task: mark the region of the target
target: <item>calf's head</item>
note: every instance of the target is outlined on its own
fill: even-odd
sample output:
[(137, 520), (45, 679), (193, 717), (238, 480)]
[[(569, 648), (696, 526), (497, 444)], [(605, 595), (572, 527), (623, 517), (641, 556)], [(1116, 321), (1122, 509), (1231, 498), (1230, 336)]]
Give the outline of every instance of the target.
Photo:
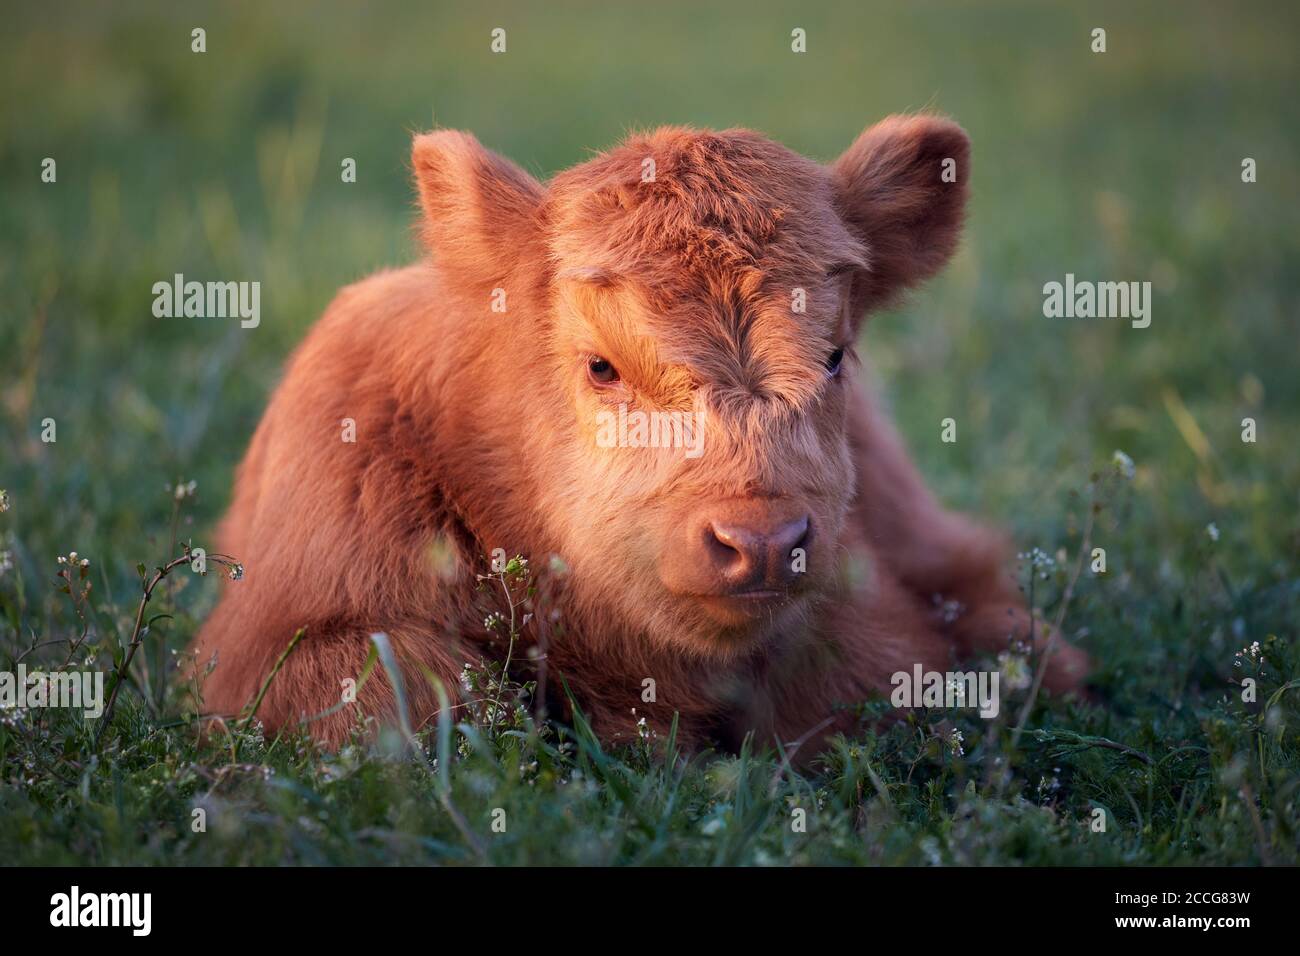
[[(535, 408), (552, 447), (536, 462), (545, 492), (541, 518), (572, 568), (578, 600), (613, 612), (651, 640), (724, 655), (781, 631), (835, 582), (844, 551), (838, 544), (856, 485), (845, 422), (861, 316), (943, 266), (956, 244), (966, 195), (968, 139), (953, 123), (929, 116), (892, 117), (866, 130), (835, 162), (822, 166), (752, 132), (666, 128), (638, 135), (543, 184), (464, 134), (446, 130), (416, 137), (413, 158), (423, 208), (425, 237), (448, 282), (481, 301), (484, 320), (503, 322), (532, 337), (531, 372), (544, 371), (536, 394), (515, 396), (522, 415)], [(494, 295), (510, 303), (504, 316), (490, 312)]]

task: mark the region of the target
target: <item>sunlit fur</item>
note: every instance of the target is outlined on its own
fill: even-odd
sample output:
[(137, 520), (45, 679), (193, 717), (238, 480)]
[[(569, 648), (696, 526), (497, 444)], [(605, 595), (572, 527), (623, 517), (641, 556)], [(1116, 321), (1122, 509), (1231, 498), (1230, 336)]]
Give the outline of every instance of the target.
[[(474, 588), (493, 548), (524, 555), (558, 590), (556, 600), (524, 630), (525, 645), (545, 626), (552, 691), (561, 676), (603, 737), (629, 736), (641, 716), (662, 734), (677, 711), (684, 743), (734, 745), (746, 731), (785, 741), (847, 727), (846, 705), (889, 687), (890, 675), (915, 663), (940, 671), (971, 655), (991, 656), (1030, 631), (1001, 537), (942, 509), (926, 490), (891, 426), (862, 386), (854, 352), (836, 378), (826, 372), (827, 355), (856, 341), (862, 315), (941, 268), (957, 244), (969, 180), (968, 141), (959, 127), (938, 117), (893, 117), (869, 129), (833, 164), (822, 166), (752, 132), (666, 128), (638, 135), (543, 185), (463, 132), (439, 131), (415, 137), (412, 160), (430, 261), (378, 274), (342, 291), (291, 359), (247, 452), (216, 544), (246, 565), (246, 579), (228, 584), (195, 645), (200, 665), (219, 655), (203, 690), (208, 711), (232, 714), (250, 699), (297, 627), (307, 634), (270, 687), (259, 714), (273, 730), (337, 704), (343, 679), (358, 677), (372, 631), (387, 632), (403, 662), (411, 722), (425, 723), (439, 708), (430, 673), (455, 697), (461, 665), (504, 651), (482, 626), (492, 596)], [(710, 579), (684, 557), (683, 535), (713, 514), (770, 514), (807, 513), (813, 530), (806, 571), (785, 598), (755, 615), (727, 617), (696, 596)], [(675, 449), (597, 447), (597, 412), (621, 404), (644, 410), (705, 410), (705, 446), (696, 460)], [(1076, 688), (1087, 670), (1083, 654), (1059, 641), (1045, 683), (1055, 692)], [(360, 710), (391, 719), (395, 695), (382, 673), (361, 691)], [(308, 727), (330, 745), (345, 740), (357, 713), (348, 706)], [(592, 354), (608, 359), (620, 376), (610, 387), (593, 387), (586, 370)], [(936, 595), (965, 607), (951, 622), (935, 611)], [(356, 421), (356, 443), (341, 441), (344, 418)], [(945, 158), (956, 160), (957, 182), (940, 179)], [(806, 313), (790, 309), (795, 288), (806, 290)], [(562, 557), (567, 574), (547, 571), (551, 554)], [(646, 677), (655, 680), (655, 701), (642, 697)]]

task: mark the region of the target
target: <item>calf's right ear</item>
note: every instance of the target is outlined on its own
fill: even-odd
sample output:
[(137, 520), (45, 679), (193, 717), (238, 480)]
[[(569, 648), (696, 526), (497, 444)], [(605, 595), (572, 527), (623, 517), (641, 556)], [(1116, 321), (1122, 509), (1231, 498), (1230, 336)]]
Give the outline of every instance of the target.
[(536, 180), (512, 162), (482, 146), (473, 135), (453, 130), (440, 130), (415, 136), (412, 148), (412, 164), (423, 214), (421, 236), (436, 260), (454, 280), (474, 285), (493, 284), (506, 277), (537, 228), (538, 214), (545, 190)]

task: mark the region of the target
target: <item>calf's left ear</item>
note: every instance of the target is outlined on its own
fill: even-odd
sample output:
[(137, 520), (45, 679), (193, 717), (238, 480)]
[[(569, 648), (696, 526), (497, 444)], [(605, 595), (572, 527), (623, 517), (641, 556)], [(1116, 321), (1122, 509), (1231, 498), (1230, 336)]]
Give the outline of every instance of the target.
[(412, 165), (423, 213), (422, 234), (436, 261), (454, 281), (475, 285), (494, 284), (507, 275), (537, 229), (537, 218), (545, 190), (535, 179), (507, 159), (483, 147), (472, 134), (451, 130), (441, 130), (415, 136), (412, 147)]
[(829, 168), (842, 217), (857, 239), (865, 245), (870, 267), (853, 278), (853, 306), (856, 315), (886, 304), (903, 290), (935, 274), (951, 258), (960, 233), (968, 193), (970, 141), (963, 129), (949, 120), (927, 115), (891, 116), (867, 129)]

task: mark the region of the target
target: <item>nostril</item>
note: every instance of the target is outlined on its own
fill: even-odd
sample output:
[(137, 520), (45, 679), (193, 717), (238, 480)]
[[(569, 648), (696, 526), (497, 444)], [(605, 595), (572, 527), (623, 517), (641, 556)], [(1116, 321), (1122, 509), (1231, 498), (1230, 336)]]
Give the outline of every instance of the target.
[(710, 523), (710, 560), (714, 570), (729, 586), (740, 587), (759, 582), (764, 578), (767, 561), (767, 537), (761, 533), (739, 524), (722, 524)]
[(788, 558), (794, 549), (806, 546), (810, 538), (810, 522), (808, 516), (804, 516), (785, 525), (773, 535), (773, 544), (783, 558)]
[(734, 550), (740, 550), (741, 530), (711, 522), (708, 528), (714, 541), (725, 549)]
[(720, 564), (730, 564), (738, 560), (747, 561), (751, 558), (755, 550), (754, 535), (747, 529), (736, 526), (729, 526), (712, 523), (708, 526), (711, 551)]

